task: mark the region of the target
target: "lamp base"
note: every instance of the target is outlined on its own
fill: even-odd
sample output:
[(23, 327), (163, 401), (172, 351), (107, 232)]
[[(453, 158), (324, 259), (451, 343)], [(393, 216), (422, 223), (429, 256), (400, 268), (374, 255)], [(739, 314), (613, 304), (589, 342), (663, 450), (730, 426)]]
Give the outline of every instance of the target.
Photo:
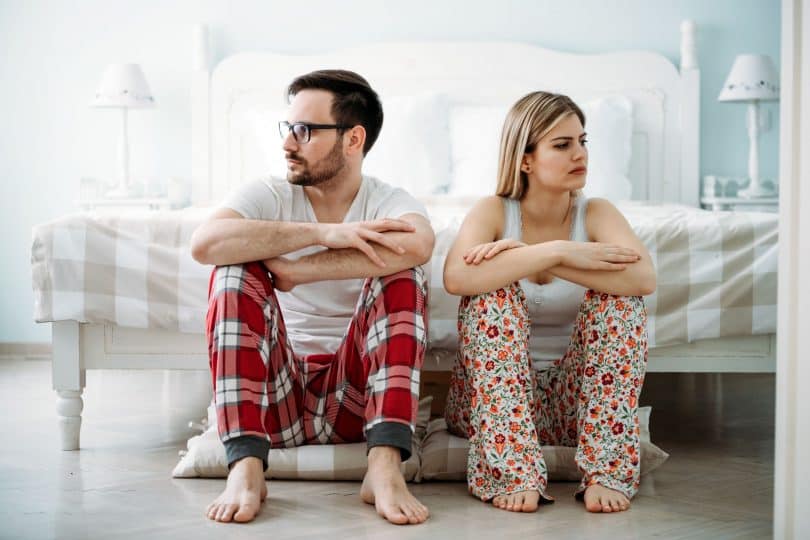
[(141, 190), (132, 184), (131, 186), (119, 186), (103, 194), (103, 198), (108, 199), (116, 199), (114, 200), (137, 198), (142, 195)]
[(738, 192), (738, 197), (751, 199), (758, 198), (772, 198), (777, 196), (777, 192), (775, 188), (768, 185), (756, 184), (749, 187)]

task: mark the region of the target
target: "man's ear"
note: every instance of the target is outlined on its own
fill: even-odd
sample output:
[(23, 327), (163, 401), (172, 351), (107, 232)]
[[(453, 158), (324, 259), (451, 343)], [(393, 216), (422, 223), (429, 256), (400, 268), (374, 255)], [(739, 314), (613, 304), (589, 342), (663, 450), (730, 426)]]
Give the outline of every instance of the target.
[(362, 154), (366, 138), (366, 133), (365, 128), (361, 125), (357, 125), (346, 131), (344, 138), (344, 146), (347, 153), (350, 154), (358, 153)]

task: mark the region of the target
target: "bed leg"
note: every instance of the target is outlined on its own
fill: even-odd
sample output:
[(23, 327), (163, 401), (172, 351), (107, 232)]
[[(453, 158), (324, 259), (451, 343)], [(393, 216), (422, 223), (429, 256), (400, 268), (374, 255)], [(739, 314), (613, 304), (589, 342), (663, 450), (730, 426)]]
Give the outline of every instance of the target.
[(82, 391), (62, 390), (57, 390), (57, 410), (60, 433), (61, 450), (79, 450), (81, 420), (82, 422), (81, 413), (83, 409), (83, 401), (81, 397)]
[(80, 445), (81, 414), (83, 407), (82, 392), (85, 385), (85, 373), (81, 359), (80, 334), (80, 323), (73, 321), (59, 321), (52, 323), (52, 338), (53, 354), (52, 363), (53, 387), (58, 396), (56, 406), (59, 423), (61, 446), (62, 450), (78, 450)]

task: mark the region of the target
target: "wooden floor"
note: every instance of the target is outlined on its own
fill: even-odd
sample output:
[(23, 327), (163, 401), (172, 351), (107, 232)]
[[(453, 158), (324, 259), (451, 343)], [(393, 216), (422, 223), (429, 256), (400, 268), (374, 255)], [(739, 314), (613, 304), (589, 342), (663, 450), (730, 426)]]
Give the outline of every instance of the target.
[(4, 359), (0, 361), (0, 395), (5, 396), (4, 414), (0, 415), (0, 538), (136, 538), (140, 539), (307, 538), (497, 538), (549, 537), (557, 540), (595, 538), (702, 538), (713, 539), (769, 538), (772, 533), (774, 397), (774, 375), (649, 374), (641, 401), (653, 407), (651, 424), (653, 441), (672, 454), (670, 460), (654, 473), (643, 477), (641, 490), (629, 512), (611, 515), (590, 515), (572, 496), (575, 483), (553, 483), (549, 491), (558, 501), (534, 514), (519, 515), (497, 510), (468, 496), (463, 483), (431, 483), (412, 486), (415, 494), (430, 508), (431, 517), (425, 525), (400, 527), (387, 524), (358, 499), (359, 483), (315, 482), (268, 482), (269, 498), (256, 522), (246, 525), (218, 524), (203, 518), (203, 509), (224, 488), (224, 480), (173, 479), (169, 476), (188, 432), (185, 421), (203, 416), (207, 373), (195, 373), (88, 371), (81, 452), (58, 451), (54, 398), (50, 385), (50, 363), (42, 360)]

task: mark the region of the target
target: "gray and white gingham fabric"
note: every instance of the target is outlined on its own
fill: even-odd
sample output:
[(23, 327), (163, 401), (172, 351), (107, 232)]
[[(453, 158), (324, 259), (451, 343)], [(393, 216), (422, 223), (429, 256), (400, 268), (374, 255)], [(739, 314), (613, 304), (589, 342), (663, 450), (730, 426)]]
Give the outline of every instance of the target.
[[(211, 208), (123, 215), (96, 213), (75, 214), (36, 226), (33, 231), (32, 270), (36, 322), (70, 320), (195, 333), (203, 333), (207, 302), (207, 282), (211, 269), (192, 260), (189, 245), (192, 232), (209, 214)], [(739, 212), (710, 212), (679, 205), (628, 203), (619, 207), (653, 257), (658, 271), (658, 290), (646, 299), (649, 313), (649, 346), (677, 345), (707, 338), (774, 333), (776, 329), (777, 252), (778, 223), (776, 214)], [(443, 291), (441, 269), (469, 201), (454, 204), (438, 199), (427, 203), (437, 237), (430, 269), (430, 348), (456, 348), (456, 319), (458, 298)]]
[[(618, 207), (649, 251), (657, 269), (657, 291), (644, 299), (648, 309), (649, 347), (676, 345), (711, 338), (775, 333), (776, 327), (778, 214), (743, 212), (711, 212), (681, 205), (628, 202)], [(441, 271), (461, 219), (448, 217), (443, 229), (438, 231), (430, 272), (430, 344), (432, 348), (455, 349), (458, 299), (443, 290)]]

